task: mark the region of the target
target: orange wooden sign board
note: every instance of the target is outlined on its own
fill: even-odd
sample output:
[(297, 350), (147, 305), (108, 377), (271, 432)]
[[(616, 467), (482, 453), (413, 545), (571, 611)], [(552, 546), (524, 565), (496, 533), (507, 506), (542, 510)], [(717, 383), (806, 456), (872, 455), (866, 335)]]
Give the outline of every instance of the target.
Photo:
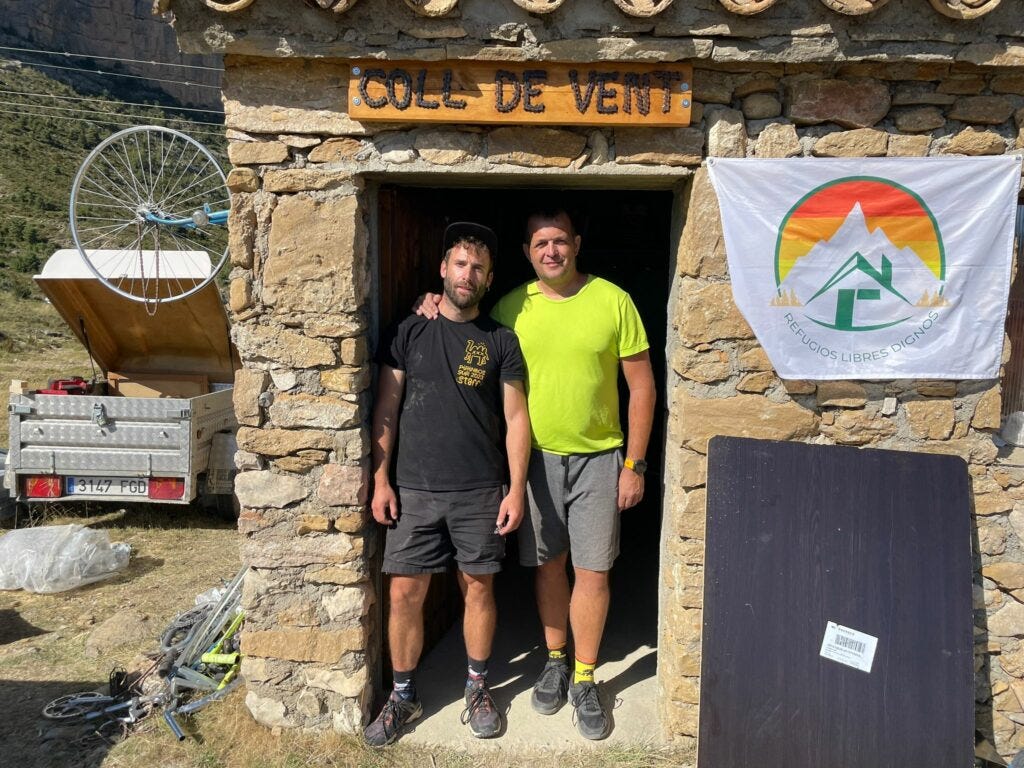
[(676, 127), (689, 125), (692, 100), (692, 65), (676, 63), (647, 64), (604, 62), (589, 64), (481, 62), (477, 61), (415, 62), (367, 60), (351, 62), (347, 110), (353, 119), (406, 122), (487, 123)]

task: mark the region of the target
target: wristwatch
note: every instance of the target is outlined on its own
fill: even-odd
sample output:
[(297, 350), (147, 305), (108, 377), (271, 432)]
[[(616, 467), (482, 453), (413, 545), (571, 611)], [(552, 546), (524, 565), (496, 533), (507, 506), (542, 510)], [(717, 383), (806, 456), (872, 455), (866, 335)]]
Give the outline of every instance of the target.
[(647, 462), (643, 459), (633, 459), (627, 457), (624, 461), (624, 467), (632, 471), (641, 476), (643, 476), (647, 468)]

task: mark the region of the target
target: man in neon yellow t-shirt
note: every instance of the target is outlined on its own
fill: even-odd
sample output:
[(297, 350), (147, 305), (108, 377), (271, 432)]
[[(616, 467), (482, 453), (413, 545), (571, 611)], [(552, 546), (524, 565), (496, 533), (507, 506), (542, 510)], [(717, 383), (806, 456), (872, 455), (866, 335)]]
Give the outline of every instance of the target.
[[(582, 241), (566, 211), (557, 209), (537, 212), (528, 218), (523, 249), (539, 278), (511, 291), (493, 308), (492, 317), (517, 332), (527, 370), (527, 393), (533, 443), (528, 482), (529, 512), (520, 529), (519, 542), (521, 564), (536, 567), (536, 595), (549, 657), (531, 696), (534, 710), (553, 715), (571, 695), (580, 734), (593, 740), (606, 737), (610, 727), (593, 677), (609, 605), (609, 572), (619, 549), (619, 513), (639, 503), (644, 493), (645, 454), (653, 420), (655, 389), (646, 336), (639, 314), (627, 293), (605, 280), (579, 272), (575, 265)], [(619, 425), (618, 370), (621, 366), (629, 390), (627, 448)], [(567, 652), (567, 623), (573, 630), (575, 664), (570, 685)], [(565, 565), (571, 550), (575, 579), (571, 594)]]
[[(571, 697), (580, 733), (588, 739), (607, 737), (610, 725), (593, 678), (609, 605), (609, 572), (619, 551), (619, 513), (641, 501), (644, 491), (645, 454), (653, 421), (655, 389), (644, 327), (629, 295), (607, 281), (578, 271), (575, 263), (582, 241), (564, 209), (541, 210), (528, 218), (523, 248), (538, 277), (503, 296), (492, 312), (493, 318), (516, 331), (527, 370), (527, 394), (533, 443), (528, 476), (529, 512), (519, 530), (520, 563), (536, 567), (536, 595), (548, 653), (547, 662), (533, 689), (531, 704), (538, 713), (555, 714)], [(629, 390), (627, 439), (619, 425), (618, 370), (621, 366)], [(567, 653), (568, 627), (572, 627), (575, 661), (571, 682)], [(434, 317), (437, 297), (428, 296), (417, 312)], [(571, 593), (566, 568), (570, 550), (575, 577)]]

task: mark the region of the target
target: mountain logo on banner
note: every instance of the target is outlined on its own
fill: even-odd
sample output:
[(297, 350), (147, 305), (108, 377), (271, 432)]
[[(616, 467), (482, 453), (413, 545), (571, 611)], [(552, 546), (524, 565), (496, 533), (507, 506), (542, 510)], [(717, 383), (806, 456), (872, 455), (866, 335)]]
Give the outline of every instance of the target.
[(880, 177), (851, 177), (832, 181), (809, 192), (788, 211), (780, 227), (775, 252), (776, 293), (770, 305), (782, 308), (800, 308), (801, 313), (816, 324), (839, 331), (860, 332), (892, 327), (950, 304), (945, 296), (945, 252), (936, 219), (918, 195), (900, 184)]

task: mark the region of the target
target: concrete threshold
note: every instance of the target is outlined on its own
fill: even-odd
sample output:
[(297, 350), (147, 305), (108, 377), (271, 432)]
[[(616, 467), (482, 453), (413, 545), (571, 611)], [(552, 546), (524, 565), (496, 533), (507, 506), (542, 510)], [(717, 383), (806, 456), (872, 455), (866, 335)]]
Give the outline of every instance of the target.
[(506, 751), (565, 751), (614, 745), (662, 746), (663, 742), (657, 716), (656, 645), (657, 608), (655, 572), (620, 577), (613, 571), (612, 603), (596, 677), (613, 726), (609, 737), (599, 743), (582, 738), (575, 729), (571, 704), (549, 717), (535, 712), (530, 705), (532, 686), (546, 659), (530, 581), (515, 571), (499, 575), (496, 590), (500, 617), (488, 674), (494, 698), (505, 715), (506, 726), (499, 738), (476, 739), (460, 720), (465, 705), (463, 694), (467, 663), (460, 625), (453, 626), (421, 662), (416, 682), (424, 709), (423, 717), (401, 739), (403, 743), (454, 748), (471, 752)]

